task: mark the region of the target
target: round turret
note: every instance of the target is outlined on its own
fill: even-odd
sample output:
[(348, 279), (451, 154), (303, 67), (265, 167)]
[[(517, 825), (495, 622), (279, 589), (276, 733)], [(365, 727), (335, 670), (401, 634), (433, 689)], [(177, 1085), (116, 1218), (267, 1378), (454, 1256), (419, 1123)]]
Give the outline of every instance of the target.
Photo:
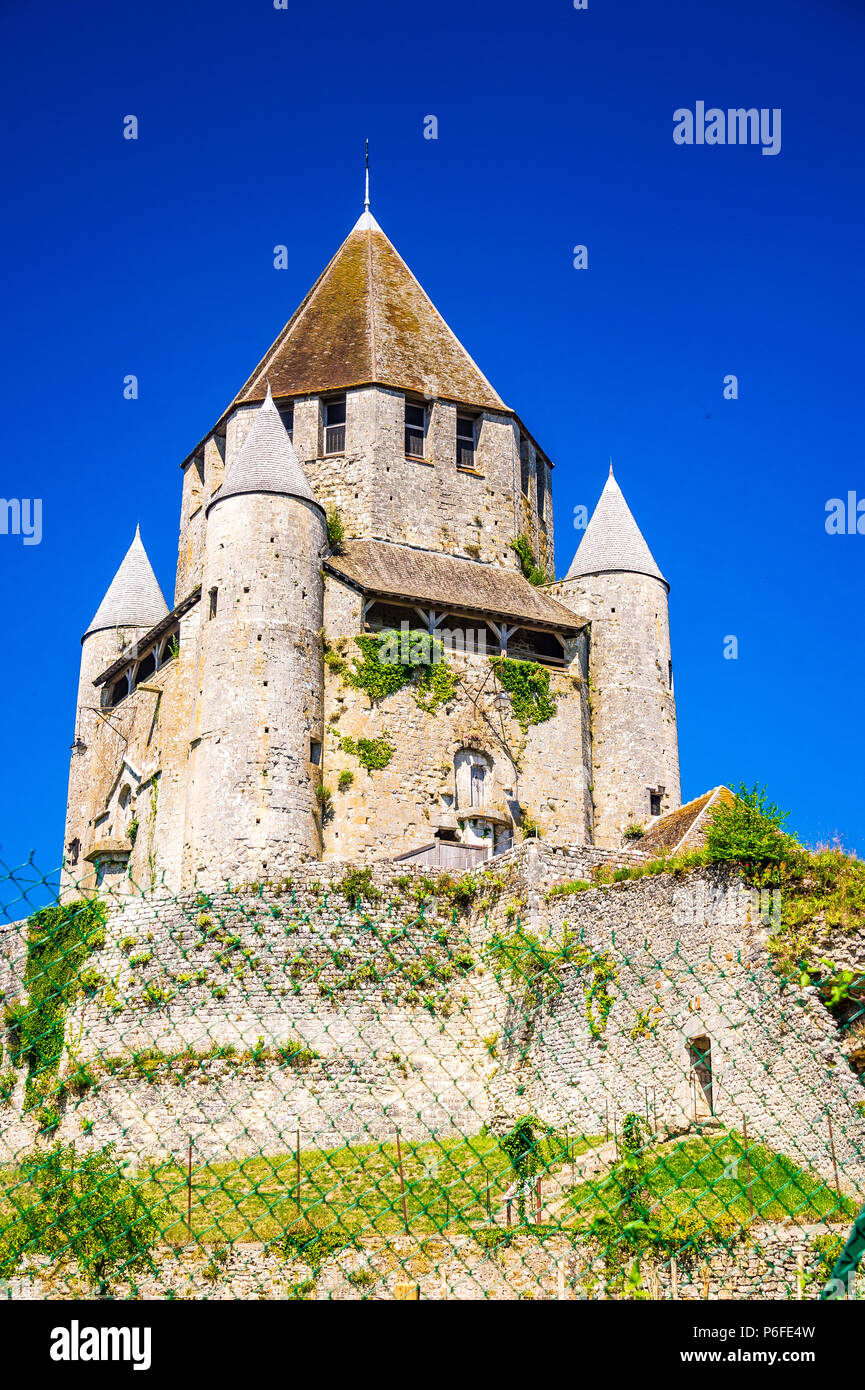
[(653, 818), (681, 805), (677, 729), (668, 610), (668, 585), (654, 559), (614, 477), (611, 464), (610, 475), (566, 577), (556, 592), (560, 600), (591, 621), (590, 664), (592, 715), (592, 772), (595, 844), (609, 848), (621, 845), (623, 832), (631, 825), (646, 826)]
[(203, 575), (199, 694), (191, 740), (184, 876), (201, 882), (259, 878), (274, 873), (288, 863), (320, 853), (316, 765), (321, 744), (323, 670), (320, 633), (323, 620), (323, 583), (320, 566), (326, 539), (325, 515), (314, 497), (269, 392), (234, 460), (229, 460), (225, 482), (208, 507)]

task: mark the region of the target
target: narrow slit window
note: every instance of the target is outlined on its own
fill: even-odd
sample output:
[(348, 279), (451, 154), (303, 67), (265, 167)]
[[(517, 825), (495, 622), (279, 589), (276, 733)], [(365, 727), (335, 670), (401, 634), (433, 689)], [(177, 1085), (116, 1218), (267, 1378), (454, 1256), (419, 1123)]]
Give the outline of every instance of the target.
[(546, 476), (546, 466), (539, 457), (536, 464), (537, 510), (539, 519), (542, 523), (545, 518)]
[(530, 489), (530, 461), (528, 440), (521, 438), (520, 445), (520, 462), (521, 490), (523, 495), (528, 497)]
[(656, 817), (661, 815), (662, 799), (662, 794), (659, 792), (650, 792), (650, 816)]
[(209, 591), (209, 620), (214, 619), (217, 614), (218, 600), (218, 589), (215, 587)]

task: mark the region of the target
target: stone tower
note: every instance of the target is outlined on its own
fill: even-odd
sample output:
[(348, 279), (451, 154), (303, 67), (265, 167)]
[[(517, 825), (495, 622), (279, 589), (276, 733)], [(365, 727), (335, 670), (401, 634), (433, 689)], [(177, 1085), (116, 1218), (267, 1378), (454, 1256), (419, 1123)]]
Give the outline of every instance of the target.
[[(118, 754), (123, 754), (123, 741), (103, 708), (105, 701), (93, 684), (98, 676), (120, 657), (132, 650), (137, 639), (164, 619), (169, 611), (137, 529), (133, 541), (82, 639), (75, 731), (70, 768), (64, 859), (70, 881), (83, 882), (90, 874), (95, 855), (101, 854), (101, 876), (126, 867), (117, 857), (127, 827), (105, 822), (104, 833), (94, 829), (92, 810), (94, 789), (103, 784), (103, 793), (108, 796)], [(87, 864), (79, 858), (83, 846), (88, 851)]]
[(591, 621), (590, 671), (592, 711), (592, 770), (595, 844), (605, 847), (619, 846), (624, 829), (634, 823), (645, 827), (650, 820), (680, 805), (679, 757), (668, 610), (668, 586), (649, 549), (615, 479), (611, 463), (609, 476), (565, 580), (555, 589), (560, 600)]
[(189, 753), (189, 782), (184, 839), (184, 877), (223, 881), (272, 873), (285, 864), (321, 852), (316, 797), (322, 730), (322, 668), (320, 635), (323, 619), (322, 555), (327, 544), (324, 511), (314, 497), (269, 391), (233, 459), (228, 457), (225, 481), (206, 509), (197, 697)]

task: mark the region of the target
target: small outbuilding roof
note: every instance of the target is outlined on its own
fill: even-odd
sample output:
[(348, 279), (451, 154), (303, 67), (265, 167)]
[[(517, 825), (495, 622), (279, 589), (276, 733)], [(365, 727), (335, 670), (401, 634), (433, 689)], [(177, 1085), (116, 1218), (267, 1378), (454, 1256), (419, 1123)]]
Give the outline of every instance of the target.
[(383, 541), (351, 540), (345, 542), (343, 552), (329, 557), (323, 566), (328, 572), (348, 581), (368, 594), (423, 603), (445, 610), (459, 610), (507, 619), (518, 619), (527, 624), (574, 634), (587, 625), (585, 621), (538, 587), (532, 585), (516, 570)]
[(705, 829), (712, 808), (720, 801), (734, 801), (733, 793), (725, 786), (721, 785), (710, 790), (695, 799), (657, 819), (634, 845), (642, 853), (653, 855), (667, 855), (700, 848), (703, 843)]
[(103, 599), (85, 633), (85, 637), (102, 630), (121, 627), (138, 627), (149, 629), (158, 623), (168, 612), (168, 607), (140, 537), (140, 531), (137, 526), (134, 538)]

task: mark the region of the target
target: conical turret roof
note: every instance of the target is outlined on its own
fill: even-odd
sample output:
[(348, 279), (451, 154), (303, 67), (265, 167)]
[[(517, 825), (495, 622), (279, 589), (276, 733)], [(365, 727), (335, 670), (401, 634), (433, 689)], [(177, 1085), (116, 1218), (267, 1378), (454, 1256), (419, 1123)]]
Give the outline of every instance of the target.
[(266, 398), (255, 416), (249, 432), (229, 469), (221, 488), (210, 505), (234, 495), (253, 493), (267, 493), (299, 497), (318, 505), (275, 405), (268, 384)]
[(444, 320), (370, 212), (366, 210), (235, 399), (234, 405), (262, 399), (267, 381), (277, 397), (319, 394), (367, 384), (378, 384), (485, 408), (508, 410)]
[(613, 572), (629, 572), (645, 574), (666, 582), (631, 512), (613, 473), (612, 464), (609, 475), (595, 510), (585, 531), (567, 575), (568, 579), (594, 573)]
[(146, 629), (153, 627), (167, 615), (169, 610), (144, 547), (137, 526), (134, 538), (99, 607), (85, 633), (85, 637), (100, 630), (119, 627), (140, 627)]

